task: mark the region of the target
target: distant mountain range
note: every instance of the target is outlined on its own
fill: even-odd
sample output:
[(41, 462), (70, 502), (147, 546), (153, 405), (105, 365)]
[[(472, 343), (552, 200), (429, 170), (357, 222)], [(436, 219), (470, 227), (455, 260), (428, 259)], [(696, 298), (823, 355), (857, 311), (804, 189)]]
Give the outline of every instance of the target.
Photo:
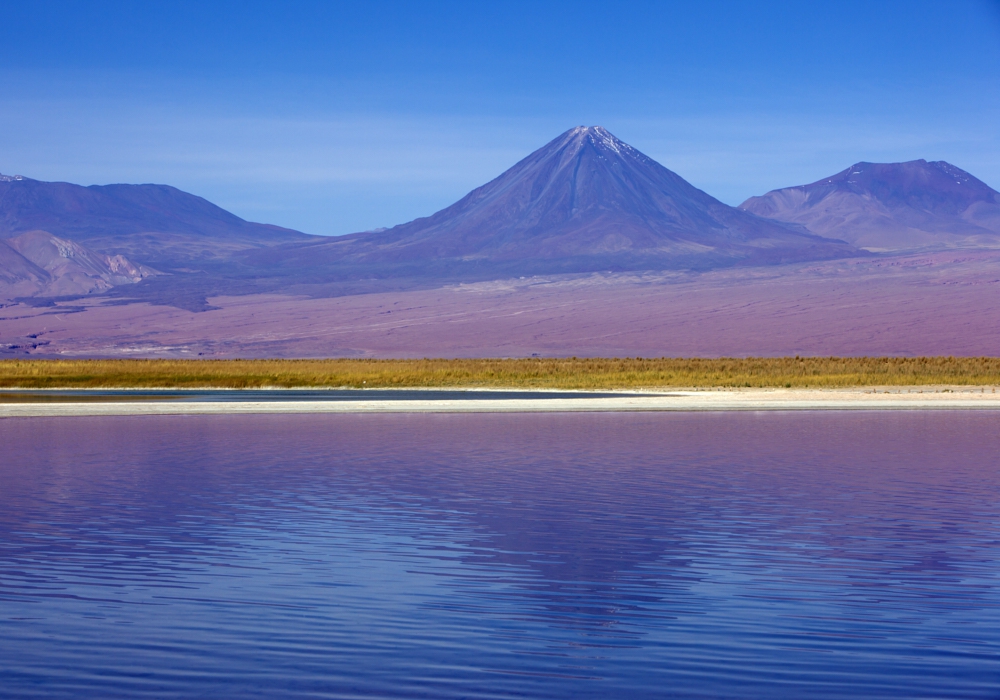
[(958, 247), (1000, 248), (1000, 194), (971, 175), (944, 162), (862, 163), (813, 184), (777, 190), (730, 208), (600, 127), (572, 128), (447, 209), (393, 228), (330, 238), (245, 221), (201, 198), (164, 185), (114, 185), (85, 187), (0, 175), (0, 298), (99, 294), (203, 310), (212, 296), (271, 292), (329, 296), (360, 292), (426, 288), (446, 283), (569, 273), (684, 270), (697, 271), (729, 267), (774, 267), (791, 263), (871, 256), (873, 252)]

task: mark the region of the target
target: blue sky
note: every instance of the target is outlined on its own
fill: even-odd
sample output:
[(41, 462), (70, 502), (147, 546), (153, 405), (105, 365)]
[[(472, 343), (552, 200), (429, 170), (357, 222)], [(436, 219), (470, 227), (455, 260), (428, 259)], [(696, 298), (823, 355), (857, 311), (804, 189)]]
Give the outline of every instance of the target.
[(814, 181), (859, 161), (948, 160), (1000, 189), (1000, 0), (805, 3), (801, 2), (347, 3), (62, 3), (36, 0), (5, 4), (0, 30), (0, 172), (81, 183), (164, 182), (204, 196), (241, 216), (326, 235), (394, 225), (444, 207), (572, 126), (599, 124), (730, 205), (774, 188)]

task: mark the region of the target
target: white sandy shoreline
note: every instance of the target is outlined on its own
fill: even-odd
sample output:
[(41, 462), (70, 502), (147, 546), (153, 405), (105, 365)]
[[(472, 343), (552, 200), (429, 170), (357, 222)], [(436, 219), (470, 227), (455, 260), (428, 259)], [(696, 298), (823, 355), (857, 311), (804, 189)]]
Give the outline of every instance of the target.
[(990, 387), (920, 388), (854, 389), (770, 389), (671, 391), (667, 394), (620, 393), (614, 396), (567, 398), (564, 391), (560, 397), (440, 399), (394, 399), (226, 401), (163, 401), (121, 400), (94, 402), (24, 403), (0, 403), (0, 418), (31, 417), (211, 414), (372, 413), (463, 413), (689, 411), (833, 410), (1000, 410), (1000, 395)]

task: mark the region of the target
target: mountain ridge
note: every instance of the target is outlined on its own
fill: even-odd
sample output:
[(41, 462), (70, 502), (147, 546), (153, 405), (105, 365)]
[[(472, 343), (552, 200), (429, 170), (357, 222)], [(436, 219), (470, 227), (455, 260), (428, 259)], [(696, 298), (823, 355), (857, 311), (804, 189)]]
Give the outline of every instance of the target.
[(79, 185), (62, 182), (46, 182), (20, 176), (4, 176), (0, 181), (0, 238), (9, 238), (32, 230), (43, 230), (63, 239), (79, 242), (100, 253), (129, 255), (146, 264), (170, 268), (223, 258), (237, 250), (313, 238), (307, 234), (271, 225), (248, 222), (201, 197), (168, 185), (143, 184)]
[(1000, 247), (1000, 194), (969, 173), (945, 161), (928, 161), (921, 159), (899, 163), (879, 163), (859, 162), (836, 174), (809, 184), (778, 189), (746, 200), (738, 208), (767, 218), (803, 226), (815, 234), (840, 238), (860, 247), (883, 251), (918, 249), (928, 247)]

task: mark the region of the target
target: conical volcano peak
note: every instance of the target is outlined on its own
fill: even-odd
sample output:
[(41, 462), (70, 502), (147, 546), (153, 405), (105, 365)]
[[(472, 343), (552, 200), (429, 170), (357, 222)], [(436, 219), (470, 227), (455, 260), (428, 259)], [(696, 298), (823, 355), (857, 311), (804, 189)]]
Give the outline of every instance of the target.
[(612, 134), (605, 128), (601, 126), (578, 126), (565, 133), (571, 136), (579, 139), (584, 138), (607, 140), (617, 141), (621, 143), (619, 139)]
[(574, 146), (576, 150), (588, 145), (593, 147), (599, 152), (609, 151), (619, 156), (628, 156), (644, 160), (649, 160), (646, 156), (618, 138), (605, 128), (601, 126), (578, 126), (564, 133), (557, 141), (563, 141)]

